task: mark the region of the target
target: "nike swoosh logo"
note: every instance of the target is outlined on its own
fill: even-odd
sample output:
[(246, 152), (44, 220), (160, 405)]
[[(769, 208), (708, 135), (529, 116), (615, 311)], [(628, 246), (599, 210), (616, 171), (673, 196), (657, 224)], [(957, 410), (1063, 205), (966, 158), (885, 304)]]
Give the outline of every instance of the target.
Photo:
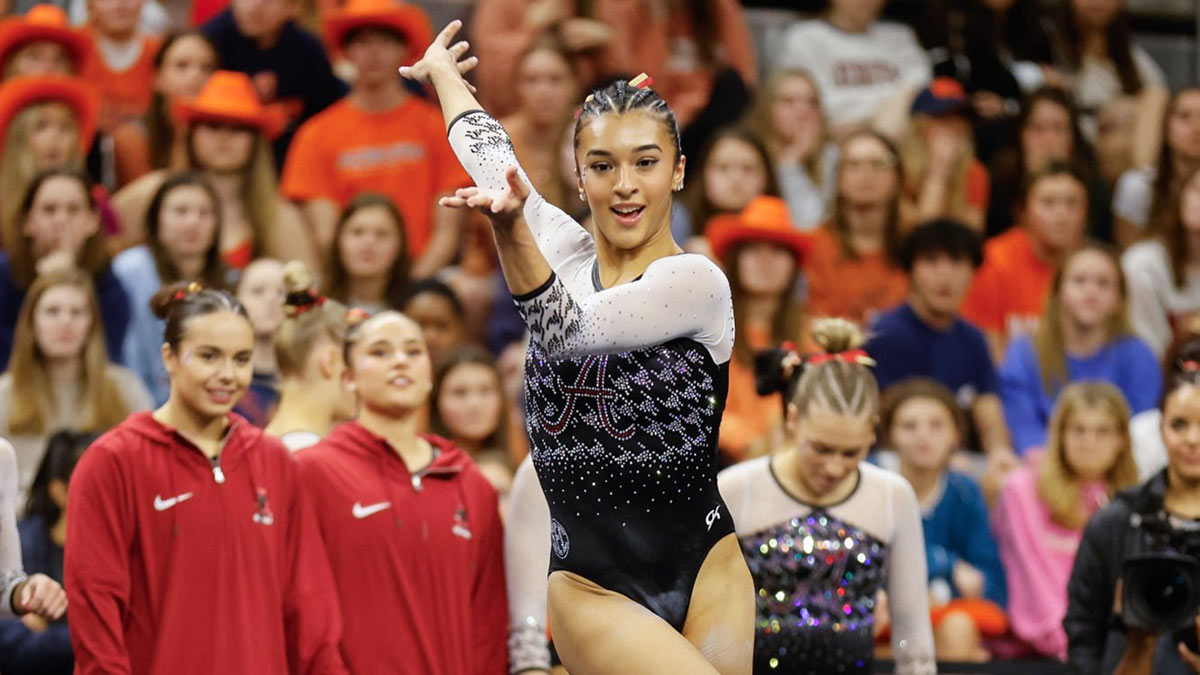
[(382, 502), (365, 506), (357, 502), (353, 505), (352, 512), (353, 517), (357, 519), (362, 519), (391, 507), (390, 502)]
[(156, 511), (164, 511), (171, 508), (184, 501), (193, 497), (193, 493), (189, 492), (167, 499), (163, 499), (160, 495), (156, 495), (154, 503), (154, 507)]

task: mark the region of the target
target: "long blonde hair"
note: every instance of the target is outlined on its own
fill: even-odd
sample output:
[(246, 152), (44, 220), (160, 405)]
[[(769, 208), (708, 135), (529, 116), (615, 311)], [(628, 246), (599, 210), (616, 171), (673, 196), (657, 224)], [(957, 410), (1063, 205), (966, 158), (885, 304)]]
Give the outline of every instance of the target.
[[(919, 189), (918, 181), (924, 176), (929, 164), (929, 155), (927, 145), (924, 139), (924, 129), (927, 122), (925, 116), (918, 115), (914, 120), (912, 130), (903, 141), (900, 150), (909, 183), (904, 185), (903, 191), (914, 196)], [(950, 214), (962, 214), (967, 206), (967, 190), (970, 165), (975, 155), (974, 142), (968, 133), (965, 150), (960, 153), (951, 173), (951, 178), (949, 182), (950, 196), (948, 207)]]
[(1048, 508), (1053, 521), (1064, 527), (1078, 530), (1084, 526), (1091, 515), (1081, 503), (1081, 481), (1067, 461), (1065, 445), (1065, 431), (1071, 417), (1082, 408), (1101, 408), (1111, 417), (1121, 436), (1122, 446), (1117, 457), (1105, 475), (1106, 491), (1109, 497), (1121, 490), (1138, 482), (1138, 470), (1133, 455), (1128, 423), (1130, 415), (1128, 404), (1120, 391), (1110, 384), (1102, 382), (1080, 382), (1066, 386), (1059, 397), (1050, 424), (1048, 445), (1037, 478), (1037, 489), (1039, 497)]
[(103, 333), (99, 306), (92, 281), (87, 273), (76, 267), (39, 276), (29, 288), (17, 321), (9, 369), (12, 379), (12, 394), (9, 431), (14, 434), (43, 434), (51, 430), (47, 426), (54, 403), (44, 356), (37, 343), (34, 316), (40, 300), (47, 291), (58, 286), (68, 285), (82, 290), (88, 298), (91, 321), (80, 357), (83, 398), (72, 426), (79, 431), (104, 431), (118, 425), (130, 412), (119, 390), (107, 373), (109, 365)]
[(825, 153), (824, 148), (829, 139), (828, 126), (823, 110), (821, 93), (818, 84), (809, 70), (802, 68), (784, 68), (774, 72), (763, 85), (760, 93), (755, 99), (745, 118), (745, 126), (761, 139), (771, 157), (773, 163), (778, 161), (774, 154), (779, 144), (779, 140), (773, 124), (773, 110), (781, 85), (786, 81), (793, 78), (806, 80), (813, 91), (821, 128), (819, 136), (819, 142), (812, 152), (802, 163), (805, 172), (818, 188), (822, 188), (825, 174), (823, 163)]
[[(244, 210), (252, 229), (254, 257), (279, 257), (279, 246), (277, 231), (279, 212), (279, 187), (270, 144), (262, 133), (252, 129), (245, 129), (255, 136), (250, 158), (240, 172), (242, 180), (241, 194)], [(187, 132), (187, 147), (190, 167), (194, 170), (207, 171), (197, 160), (194, 150), (194, 125)]]
[[(77, 170), (83, 168), (83, 156), (79, 149), (78, 138), (70, 157), (62, 167), (37, 167), (29, 147), (28, 140), (41, 116), (49, 109), (58, 106), (70, 111), (72, 120), (76, 120), (75, 113), (67, 104), (59, 101), (44, 101), (25, 106), (13, 118), (4, 133), (4, 151), (0, 155), (0, 193), (6, 196), (0, 204), (0, 224), (6, 245), (13, 240), (13, 235), (20, 232), (21, 226), (19, 220), (20, 196), (25, 194), (34, 176), (41, 170), (53, 168), (67, 168)], [(80, 132), (76, 121), (76, 136)]]
[(1067, 370), (1065, 342), (1063, 331), (1063, 313), (1061, 299), (1061, 290), (1066, 271), (1076, 257), (1085, 252), (1098, 252), (1106, 258), (1113, 268), (1117, 277), (1120, 300), (1117, 308), (1109, 319), (1106, 329), (1107, 342), (1132, 334), (1127, 308), (1128, 302), (1128, 291), (1125, 276), (1116, 254), (1112, 249), (1100, 243), (1090, 242), (1075, 249), (1066, 255), (1055, 271), (1040, 324), (1032, 338), (1044, 389), (1049, 394), (1065, 383), (1068, 375)]

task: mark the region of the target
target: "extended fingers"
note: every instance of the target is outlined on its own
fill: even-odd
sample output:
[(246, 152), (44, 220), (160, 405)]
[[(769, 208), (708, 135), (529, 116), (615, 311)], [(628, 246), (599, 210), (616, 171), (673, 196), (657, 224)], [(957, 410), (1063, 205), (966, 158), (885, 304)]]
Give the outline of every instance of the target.
[(434, 42), (444, 47), (448, 47), (455, 36), (462, 26), (462, 21), (457, 18), (446, 25), (439, 33)]

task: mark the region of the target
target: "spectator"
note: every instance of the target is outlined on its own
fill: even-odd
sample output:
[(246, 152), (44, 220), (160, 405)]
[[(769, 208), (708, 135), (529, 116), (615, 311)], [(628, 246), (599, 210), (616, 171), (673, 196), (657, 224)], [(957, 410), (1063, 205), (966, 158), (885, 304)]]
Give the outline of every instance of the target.
[(815, 79), (808, 71), (801, 69), (784, 69), (772, 74), (757, 97), (748, 118), (750, 128), (766, 147), (780, 191), (790, 210), (793, 223), (801, 230), (812, 230), (828, 219), (836, 181), (834, 173), (837, 162), (837, 147), (830, 140)]
[(116, 364), (122, 362), (122, 340), (130, 322), (131, 310), (128, 295), (113, 271), (99, 228), (99, 216), (90, 181), (84, 174), (66, 169), (54, 169), (35, 175), (18, 205), (17, 212), (4, 238), (7, 250), (0, 253), (0, 369), (6, 367), (13, 344), (13, 332), (23, 299), (34, 280), (41, 273), (73, 266), (81, 267), (92, 276), (99, 299), (96, 329), (102, 329), (109, 359)]
[(439, 109), (410, 93), (397, 76), (397, 68), (419, 59), (432, 38), (427, 16), (416, 5), (398, 4), (390, 0), (353, 0), (326, 20), (326, 35), (331, 46), (345, 55), (358, 71), (350, 94), (301, 127), (288, 157), (281, 188), (287, 197), (301, 203), (322, 251), (331, 247), (339, 209), (366, 190), (387, 195), (401, 212), (415, 277), (421, 278), (433, 275), (452, 260), (459, 248), (460, 215), (437, 203), (439, 198), (470, 182), (451, 151)]
[[(257, 257), (264, 256), (311, 261), (315, 253), (300, 210), (280, 196), (267, 142), (278, 130), (280, 121), (274, 110), (260, 104), (248, 77), (237, 72), (217, 71), (209, 79), (196, 100), (176, 102), (176, 112), (188, 140), (189, 169), (205, 174), (221, 199), (222, 221), (220, 247), (223, 260), (230, 268), (243, 269)], [(150, 199), (170, 173), (161, 169), (146, 175), (125, 187), (114, 196), (113, 203), (128, 233), (126, 241), (140, 243), (145, 237), (145, 217)]]
[(22, 563), (22, 548), (18, 533), (16, 514), (18, 497), (16, 460), (14, 450), (8, 442), (0, 437), (0, 524), (0, 529), (3, 533), (2, 544), (3, 589), (0, 593), (0, 612), (6, 618), (16, 616), (22, 618), (33, 612), (44, 620), (55, 621), (61, 617), (66, 608), (67, 600), (60, 584), (42, 573), (25, 575)]
[[(1068, 385), (1057, 402), (1045, 455), (1039, 466), (1025, 465), (1012, 473), (991, 519), (1006, 571), (1009, 594), (1009, 614), (1014, 634), (1040, 654), (1064, 660), (1067, 653), (1067, 637), (1062, 622), (1067, 609), (1067, 583), (1086, 522), (1109, 498), (1137, 481), (1137, 470), (1131, 452), (1128, 430), (1129, 409), (1118, 389), (1103, 383), (1082, 382)], [(1091, 592), (1104, 592), (1098, 585)]]
[[(920, 511), (911, 487), (900, 477), (863, 461), (874, 442), (880, 394), (860, 351), (862, 336), (855, 325), (840, 319), (824, 319), (813, 326), (813, 339), (826, 359), (810, 358), (797, 378), (789, 378), (784, 394), (788, 403), (786, 439), (776, 452), (723, 470), (719, 476), (720, 487), (757, 589), (754, 670), (787, 672), (851, 670), (871, 671), (876, 611), (891, 616), (893, 656), (898, 673), (929, 673), (935, 669)], [(886, 590), (888, 612), (875, 598)], [(886, 566), (875, 563), (882, 556), (887, 558)], [(785, 360), (797, 360), (794, 351)]]
[(445, 357), (465, 343), (464, 309), (461, 302), (450, 287), (437, 279), (424, 279), (408, 286), (399, 304), (400, 311), (419, 325), (434, 365), (439, 367)]
[(985, 338), (979, 329), (961, 318), (961, 306), (975, 272), (982, 260), (980, 236), (966, 226), (952, 221), (940, 220), (916, 226), (906, 238), (901, 249), (901, 263), (908, 276), (908, 298), (900, 306), (879, 316), (873, 326), (866, 348), (876, 363), (874, 372), (879, 385), (885, 390), (900, 382), (915, 377), (930, 378), (951, 391), (960, 407), (968, 411), (981, 447), (990, 458), (1012, 457), (1012, 449), (999, 397), (995, 372)]
[(1170, 211), (1161, 221), (1162, 229), (1156, 236), (1133, 245), (1122, 255), (1122, 266), (1128, 281), (1130, 297), (1129, 308), (1133, 330), (1161, 358), (1176, 336), (1176, 330), (1185, 326), (1190, 318), (1200, 312), (1200, 231), (1200, 168), (1186, 177)]
[(418, 325), (396, 312), (385, 312), (362, 323), (351, 333), (348, 348), (349, 374), (363, 404), (356, 420), (337, 426), (323, 442), (298, 454), (300, 478), (318, 516), (319, 528), (335, 577), (347, 626), (340, 647), (350, 669), (358, 673), (392, 672), (399, 667), (425, 673), (505, 673), (508, 618), (503, 559), (503, 534), (496, 492), (464, 452), (445, 439), (417, 434), (418, 420), (430, 397), (432, 364)]
[(91, 48), (86, 35), (70, 27), (67, 16), (60, 7), (50, 4), (36, 4), (22, 16), (10, 16), (0, 21), (0, 78), (5, 80), (18, 76), (71, 75), (79, 72), (85, 58)]
[(1017, 452), (1023, 454), (1044, 444), (1055, 399), (1066, 384), (1084, 380), (1110, 382), (1122, 392), (1134, 414), (1155, 407), (1162, 384), (1158, 360), (1146, 344), (1132, 334), (1128, 320), (1128, 294), (1124, 276), (1114, 252), (1100, 245), (1084, 245), (1067, 255), (1054, 275), (1042, 321), (1035, 334), (1012, 340), (999, 373), (1004, 410)]
[(982, 233), (989, 194), (989, 179), (986, 168), (976, 159), (968, 114), (972, 107), (961, 84), (951, 78), (941, 77), (936, 79), (918, 94), (912, 103), (913, 127), (902, 149), (902, 156), (907, 178), (905, 186), (905, 207), (909, 212), (906, 221), (917, 222), (945, 217), (958, 220)]
[(361, 313), (351, 318), (345, 306), (318, 294), (313, 285), (313, 274), (302, 262), (293, 261), (284, 266), (283, 278), (287, 292), (284, 302), (285, 317), (274, 337), (275, 359), (280, 380), (278, 408), (266, 428), (267, 433), (278, 437), (289, 450), (296, 451), (315, 445), (330, 432), (334, 424), (355, 417), (357, 399), (345, 382), (346, 364), (344, 350), (347, 331), (352, 320), (361, 320)]
[(487, 351), (473, 345), (465, 345), (451, 352), (435, 370), (431, 395), (430, 428), (433, 433), (449, 440), (468, 455), (500, 496), (502, 517), (506, 510), (508, 498), (513, 483), (514, 471), (508, 444), (509, 434), (510, 404), (504, 391), (501, 375), (494, 359)]
[(84, 168), (84, 159), (93, 138), (97, 119), (97, 102), (93, 93), (83, 80), (68, 76), (48, 75), (36, 77), (21, 77), (0, 84), (0, 188), (4, 196), (0, 201), (0, 227), (4, 228), (3, 240), (6, 247), (11, 247), (20, 226), (17, 220), (21, 195), (25, 194), (37, 172), (61, 168), (79, 170)]
[[(688, 237), (694, 237), (688, 248), (706, 248), (707, 244), (702, 240), (711, 218), (719, 214), (739, 214), (759, 195), (778, 197), (779, 193), (766, 149), (758, 138), (744, 128), (726, 128), (711, 137), (698, 158), (698, 170), (691, 176), (680, 201), (685, 205), (687, 220), (690, 224), (677, 240), (688, 241)], [(680, 225), (673, 214), (672, 232)]]
[(100, 95), (99, 129), (104, 133), (110, 133), (123, 123), (139, 117), (146, 112), (151, 102), (155, 58), (161, 41), (138, 28), (145, 0), (88, 0), (89, 16), (85, 34), (90, 37), (93, 48), (80, 73)]
[(152, 403), (149, 394), (134, 374), (109, 362), (105, 355), (104, 340), (99, 324), (99, 309), (90, 279), (83, 271), (67, 268), (40, 275), (31, 287), (17, 322), (11, 367), (0, 378), (0, 436), (11, 440), (16, 451), (21, 494), (27, 494), (46, 449), (47, 438), (60, 429), (68, 428), (100, 433), (114, 427), (130, 413), (148, 409)]
[(169, 402), (155, 411), (135, 414), (91, 445), (79, 462), (69, 488), (64, 573), (71, 609), (70, 625), (78, 672), (216, 672), (229, 663), (266, 675), (304, 672), (342, 675), (347, 672), (338, 649), (342, 624), (336, 591), (315, 518), (298, 481), (297, 468), (283, 445), (230, 412), (249, 384), (253, 368), (254, 331), (237, 301), (227, 292), (180, 284), (163, 288), (154, 305), (166, 325), (161, 353), (172, 381)]
[(556, 40), (544, 39), (533, 43), (517, 62), (515, 88), (517, 95), (517, 105), (513, 113), (500, 120), (513, 142), (518, 158), (534, 189), (553, 205), (563, 209), (570, 209), (576, 188), (567, 182), (563, 169), (565, 143), (568, 132), (572, 130), (572, 111), (579, 94), (579, 85), (572, 70), (570, 58), (563, 45)]
[(184, 169), (189, 163), (185, 128), (174, 119), (171, 109), (173, 101), (192, 101), (201, 93), (209, 77), (217, 69), (219, 58), (215, 48), (203, 34), (195, 31), (181, 31), (168, 35), (155, 54), (153, 65), (154, 71), (150, 103), (144, 115), (139, 119), (124, 123), (113, 132), (114, 171), (118, 187), (123, 187), (151, 171), (163, 169)]
[(851, 134), (840, 144), (840, 159), (836, 174), (837, 186), (831, 221), (815, 232), (807, 269), (810, 307), (813, 316), (846, 317), (855, 322), (868, 323), (875, 313), (893, 308), (904, 300), (907, 280), (897, 264), (901, 231), (900, 208), (903, 173), (898, 152), (886, 138), (874, 132), (862, 131)]
[(150, 301), (162, 286), (184, 281), (197, 281), (207, 288), (223, 288), (228, 281), (229, 273), (219, 255), (220, 225), (220, 203), (212, 187), (200, 173), (182, 172), (170, 175), (160, 186), (151, 200), (146, 217), (147, 243), (123, 251), (113, 260), (113, 272), (129, 296), (132, 316), (122, 346), (125, 365), (135, 372), (152, 394), (156, 405), (165, 403), (170, 390), (160, 354), (164, 325), (152, 312)]
[(663, 94), (674, 112), (682, 129), (694, 123), (711, 128), (702, 118), (723, 107), (716, 126), (733, 123), (758, 77), (751, 35), (741, 5), (733, 0), (704, 0), (663, 6), (647, 0), (628, 2), (607, 0), (591, 3), (557, 0), (539, 3), (509, 0), (480, 3), (471, 23), (480, 28), (473, 36), (481, 61), (479, 76), (487, 109), (501, 116), (510, 114), (516, 103), (510, 83), (515, 64), (528, 45), (548, 32), (556, 34), (572, 53), (583, 83), (588, 84), (642, 71), (654, 74), (655, 90)]
[(284, 112), (284, 122), (273, 146), (276, 165), (281, 167), (296, 127), (342, 97), (346, 91), (346, 85), (334, 75), (326, 52), (318, 39), (296, 24), (293, 18), (297, 0), (232, 0), (229, 6), (202, 26), (201, 30), (215, 46), (223, 68), (245, 74), (252, 80), (259, 99), (268, 104), (278, 103)]
[(389, 198), (381, 194), (365, 193), (355, 198), (343, 209), (336, 227), (325, 275), (325, 290), (329, 297), (370, 314), (398, 307), (409, 280), (409, 259), (406, 232), (401, 215)]
[(923, 43), (929, 51), (935, 77), (953, 77), (963, 85), (976, 115), (976, 144), (981, 158), (990, 158), (1003, 143), (1008, 125), (1018, 108), (1023, 92), (1034, 88), (1045, 79), (1044, 71), (1056, 61), (1047, 19), (1038, 0), (934, 0), (927, 4), (926, 16), (920, 27)]
[(257, 427), (265, 427), (272, 416), (279, 399), (279, 385), (275, 352), (275, 335), (284, 319), (284, 303), (287, 293), (284, 281), (284, 265), (279, 261), (267, 258), (259, 258), (250, 264), (243, 272), (238, 282), (236, 296), (246, 313), (254, 330), (255, 343), (253, 375), (245, 396), (234, 409)]
[(777, 67), (806, 69), (813, 74), (821, 94), (826, 117), (835, 136), (840, 138), (856, 127), (871, 126), (894, 136), (903, 128), (913, 96), (930, 81), (931, 73), (930, 62), (912, 30), (906, 26), (878, 20), (884, 4), (878, 0), (831, 0), (828, 13), (823, 18), (800, 21), (787, 30), (781, 49), (775, 60)]
[[(79, 458), (98, 434), (61, 431), (51, 437), (33, 483), (23, 519), (18, 525), (21, 541), (22, 560), (26, 571), (43, 574), (61, 584), (63, 577), (63, 557), (66, 534), (66, 502), (70, 477)], [(66, 618), (49, 623), (40, 617), (31, 616), (16, 620), (0, 620), (0, 665), (7, 675), (70, 675), (73, 671), (73, 655)]]
[(783, 410), (778, 395), (760, 396), (755, 387), (754, 358), (756, 352), (787, 342), (800, 343), (802, 336), (802, 313), (795, 296), (796, 285), (809, 241), (791, 223), (786, 204), (778, 197), (756, 197), (739, 216), (718, 216), (711, 221), (707, 234), (715, 257), (723, 265), (729, 279), (733, 300), (736, 339), (728, 374), (728, 393), (719, 436), (719, 448), (725, 465), (745, 460), (751, 443), (763, 437)]
[[(1066, 77), (1074, 97), (1084, 114), (1084, 131), (1091, 138), (1100, 139), (1097, 118), (1104, 107), (1123, 97), (1135, 97), (1147, 88), (1165, 88), (1165, 78), (1161, 69), (1145, 51), (1133, 43), (1128, 18), (1120, 0), (1068, 0), (1062, 3), (1063, 12), (1059, 30), (1059, 43), (1056, 48), (1067, 68)], [(1130, 133), (1128, 128), (1114, 131), (1126, 137), (1117, 141), (1128, 143)]]
[(1027, 178), (1019, 201), (1022, 213), (1020, 226), (988, 241), (984, 249), (984, 263), (975, 278), (963, 307), (964, 318), (985, 331), (994, 360), (1002, 361), (1009, 340), (1035, 332), (1041, 316), (1054, 270), (1066, 254), (1082, 243), (1086, 226), (1088, 197), (1086, 178), (1078, 168), (1054, 161)]
[(1128, 246), (1168, 218), (1173, 218), (1171, 207), (1185, 179), (1200, 169), (1200, 86), (1190, 86), (1177, 91), (1168, 103), (1163, 126), (1162, 145), (1156, 166), (1149, 165), (1132, 168), (1122, 174), (1115, 187), (1112, 206), (1120, 242)]
[(1096, 161), (1090, 145), (1080, 129), (1078, 113), (1068, 91), (1055, 87), (1042, 87), (1030, 93), (1023, 101), (1014, 125), (1015, 137), (997, 153), (990, 166), (991, 192), (988, 209), (986, 233), (989, 239), (1010, 229), (1016, 217), (1020, 190), (1029, 177), (1043, 170), (1052, 162), (1066, 162), (1080, 169), (1088, 182), (1089, 206), (1089, 232), (1094, 239), (1112, 242), (1113, 236), (1108, 187), (1092, 168)]
[(988, 508), (979, 486), (971, 477), (948, 468), (953, 453), (960, 447), (966, 427), (959, 406), (950, 391), (932, 380), (914, 377), (885, 390), (881, 404), (881, 428), (886, 444), (900, 456), (900, 473), (912, 486), (921, 509), (935, 642), (939, 661), (980, 662), (991, 658), (983, 643), (984, 637), (996, 637), (1007, 633), (1005, 572), (988, 521)]

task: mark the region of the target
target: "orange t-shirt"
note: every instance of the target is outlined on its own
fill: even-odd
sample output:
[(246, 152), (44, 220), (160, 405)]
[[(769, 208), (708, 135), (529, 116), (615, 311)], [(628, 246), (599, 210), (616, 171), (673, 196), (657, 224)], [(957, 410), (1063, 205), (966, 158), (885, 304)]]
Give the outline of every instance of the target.
[[(737, 462), (744, 460), (750, 443), (766, 435), (772, 423), (783, 415), (779, 394), (759, 396), (755, 387), (753, 363), (744, 363), (735, 356), (729, 361), (728, 378), (728, 393), (719, 433), (719, 446), (728, 459)], [(761, 326), (748, 325), (736, 340), (748, 340), (753, 350), (761, 350), (770, 346), (770, 331)]]
[(291, 200), (330, 199), (343, 206), (358, 194), (366, 191), (382, 193), (393, 200), (404, 218), (410, 256), (416, 257), (423, 252), (430, 238), (432, 211), (436, 195), (469, 185), (470, 180), (450, 148), (440, 110), (418, 98), (410, 98), (396, 108), (380, 113), (365, 112), (344, 99), (315, 116), (300, 127), (290, 147), (283, 172), (281, 191)]
[(907, 292), (907, 278), (903, 270), (891, 263), (883, 251), (849, 259), (843, 254), (840, 239), (831, 224), (814, 230), (811, 250), (805, 269), (809, 287), (809, 304), (814, 317), (841, 317), (866, 325), (880, 312), (893, 308), (905, 299)]
[(1002, 334), (1009, 338), (1030, 334), (1037, 328), (1052, 279), (1054, 267), (1036, 255), (1030, 236), (1024, 227), (1015, 227), (990, 240), (985, 247), (984, 263), (976, 275), (963, 307), (963, 315), (970, 322), (986, 331)]
[(114, 71), (106, 64), (96, 43), (97, 37), (91, 28), (85, 28), (92, 41), (91, 52), (81, 68), (80, 77), (94, 86), (100, 97), (99, 129), (110, 133), (121, 124), (137, 118), (144, 114), (151, 103), (154, 74), (154, 60), (160, 45), (160, 39), (148, 35), (141, 38), (142, 44), (141, 52), (132, 65), (121, 71)]

